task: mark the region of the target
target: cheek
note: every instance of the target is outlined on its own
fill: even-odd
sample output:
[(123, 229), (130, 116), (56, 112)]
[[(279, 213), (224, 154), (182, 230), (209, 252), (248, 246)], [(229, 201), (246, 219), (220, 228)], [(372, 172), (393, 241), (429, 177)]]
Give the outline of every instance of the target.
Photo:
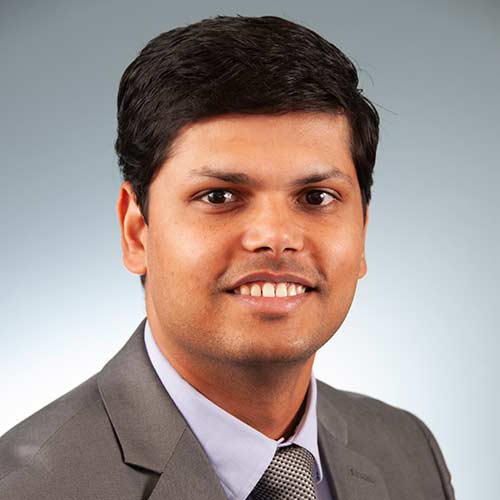
[(148, 270), (162, 280), (163, 285), (176, 290), (177, 295), (189, 295), (202, 289), (209, 290), (215, 286), (215, 275), (221, 263), (221, 252), (225, 247), (224, 242), (209, 230), (197, 227), (182, 227), (178, 225), (168, 233), (164, 232), (151, 239), (148, 254)]
[(327, 250), (328, 260), (328, 268), (333, 277), (332, 282), (349, 280), (353, 280), (357, 281), (363, 249), (363, 241), (359, 232), (347, 229), (345, 229), (332, 236)]

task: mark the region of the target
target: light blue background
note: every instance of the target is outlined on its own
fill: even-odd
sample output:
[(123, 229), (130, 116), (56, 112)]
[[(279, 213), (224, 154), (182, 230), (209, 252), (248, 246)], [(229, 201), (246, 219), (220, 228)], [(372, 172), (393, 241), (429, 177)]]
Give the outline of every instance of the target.
[(320, 351), (315, 367), (316, 376), (340, 388), (365, 393), (414, 412), (430, 426), (443, 449), (459, 499), (496, 498), (500, 459), (498, 378), (499, 332), (494, 316), (498, 311), (500, 165), (498, 147), (500, 136), (500, 4), (497, 0), (453, 1), (354, 0), (321, 2), (291, 2), (237, 1), (198, 2), (136, 1), (79, 2), (73, 1), (11, 2), (0, 5), (0, 42), (1, 260), (4, 278), (1, 299), (1, 392), (0, 433), (95, 373), (124, 343), (144, 314), (143, 294), (137, 277), (129, 274), (122, 265), (115, 206), (120, 180), (114, 152), (116, 91), (123, 70), (148, 40), (167, 29), (219, 14), (279, 15), (311, 27), (344, 50), (357, 63), (365, 93), (376, 103), (381, 114), (381, 134), (367, 242), (368, 274), (360, 283), (350, 315), (332, 341)]

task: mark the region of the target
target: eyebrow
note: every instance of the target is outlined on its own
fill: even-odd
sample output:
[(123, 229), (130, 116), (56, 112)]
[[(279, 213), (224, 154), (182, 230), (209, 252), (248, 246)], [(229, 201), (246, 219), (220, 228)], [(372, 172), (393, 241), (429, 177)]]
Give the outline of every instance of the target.
[[(208, 166), (204, 166), (199, 169), (193, 169), (189, 171), (189, 177), (204, 177), (217, 179), (226, 182), (236, 184), (247, 185), (253, 187), (257, 186), (258, 182), (246, 174), (239, 172), (229, 172)], [(330, 167), (328, 171), (310, 173), (307, 176), (295, 179), (288, 183), (288, 187), (298, 187), (334, 178), (345, 181), (352, 186), (354, 185), (352, 177), (336, 167)]]

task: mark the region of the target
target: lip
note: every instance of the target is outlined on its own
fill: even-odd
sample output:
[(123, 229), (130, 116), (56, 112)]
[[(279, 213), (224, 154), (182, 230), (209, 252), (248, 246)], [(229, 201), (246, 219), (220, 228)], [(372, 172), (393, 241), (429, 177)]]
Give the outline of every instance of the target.
[(234, 294), (228, 292), (228, 295), (231, 297), (244, 307), (252, 311), (261, 313), (282, 315), (296, 310), (302, 306), (310, 297), (314, 292), (310, 291), (299, 295), (283, 297), (256, 297), (248, 295)]
[(301, 284), (309, 288), (314, 288), (314, 286), (310, 280), (301, 276), (293, 274), (287, 273), (282, 273), (276, 274), (265, 271), (252, 273), (243, 277), (237, 281), (229, 288), (225, 291), (232, 291), (237, 288), (243, 284), (251, 282), (261, 281), (278, 282), (291, 282)]

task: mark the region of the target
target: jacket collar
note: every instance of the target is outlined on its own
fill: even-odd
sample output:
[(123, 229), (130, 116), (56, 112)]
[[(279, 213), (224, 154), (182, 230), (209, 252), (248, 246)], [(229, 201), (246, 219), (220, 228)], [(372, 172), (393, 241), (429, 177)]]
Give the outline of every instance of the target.
[(353, 449), (349, 440), (349, 431), (347, 423), (342, 415), (338, 405), (334, 404), (326, 395), (322, 383), (318, 382), (318, 436), (323, 468), (327, 475), (332, 492), (332, 497), (344, 500), (390, 500), (384, 480), (378, 468), (369, 458)]
[(144, 320), (121, 350), (107, 363), (98, 376), (98, 387), (108, 415), (120, 444), (125, 462), (129, 464), (143, 467), (159, 473), (163, 471), (186, 427), (181, 415), (174, 409), (173, 404), (152, 369), (143, 344)]
[(222, 487), (203, 450), (165, 390), (152, 367), (144, 345), (144, 330), (145, 320), (143, 320), (127, 343), (105, 366), (98, 375), (98, 387), (106, 411), (112, 425), (123, 454), (123, 459), (126, 464), (143, 468), (161, 474), (151, 494), (150, 499), (171, 498), (182, 500), (197, 498), (224, 500), (225, 496)]

